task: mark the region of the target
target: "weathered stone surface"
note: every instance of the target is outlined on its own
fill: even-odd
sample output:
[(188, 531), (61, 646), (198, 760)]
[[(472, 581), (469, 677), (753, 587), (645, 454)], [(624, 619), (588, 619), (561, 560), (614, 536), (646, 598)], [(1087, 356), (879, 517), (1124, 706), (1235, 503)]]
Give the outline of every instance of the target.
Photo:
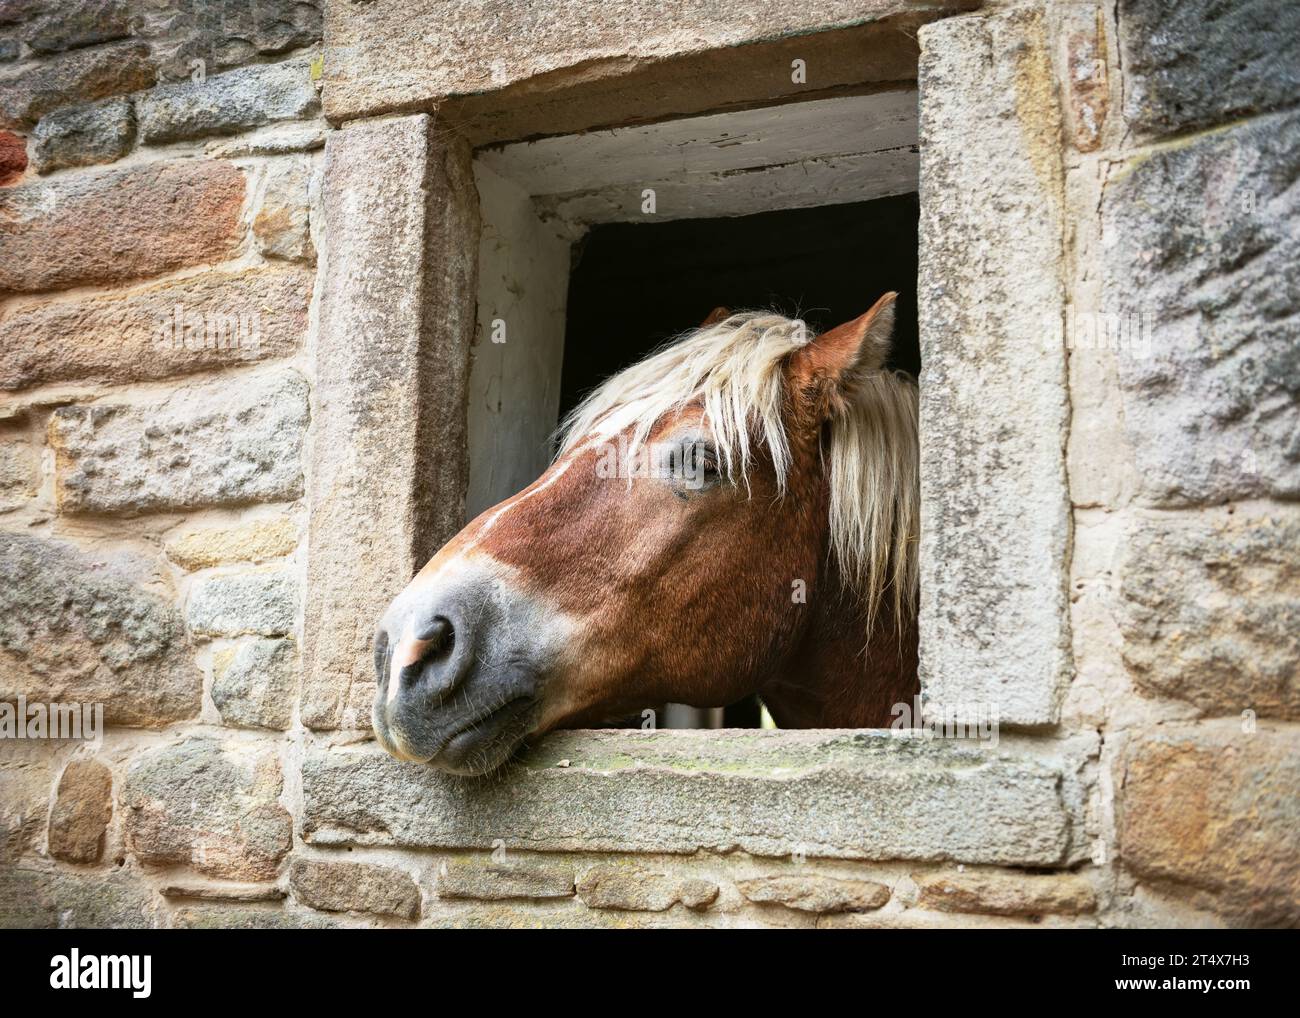
[(0, 131), (0, 186), (6, 186), (21, 178), (28, 165), (25, 138), (7, 131)]
[(590, 908), (659, 912), (667, 910), (679, 902), (692, 910), (707, 908), (717, 897), (719, 890), (715, 883), (703, 879), (686, 878), (645, 870), (634, 866), (614, 864), (592, 866), (582, 875), (576, 886), (577, 895)]
[(1226, 4), (1210, 0), (1187, 0), (1173, 5), (1157, 0), (1123, 0), (1117, 5), (1125, 80), (1126, 117), (1139, 130), (1151, 133), (1166, 133), (1215, 124), (1293, 103), (1300, 90), (1300, 7), (1286, 0), (1246, 0)]
[(1096, 928), (1095, 920), (1076, 917), (1035, 917), (1031, 920), (995, 916), (931, 912), (919, 909), (907, 909), (900, 911), (860, 912), (838, 913), (817, 917), (816, 929), (1031, 929), (1058, 928)]
[(26, 18), (19, 35), (36, 54), (46, 55), (124, 38), (130, 34), (130, 7), (127, 0), (60, 0), (55, 3), (17, 4), (13, 6), (27, 7), (31, 16)]
[(103, 703), (106, 724), (153, 726), (196, 716), (201, 705), (202, 675), (192, 659), (179, 611), (170, 603), (144, 588), (141, 581), (157, 577), (136, 575), (122, 562), (110, 562), (61, 542), (18, 534), (0, 534), (0, 699), (11, 700), (21, 694), (34, 703)]
[(1123, 395), (1124, 427), (1136, 459), (1143, 500), (1158, 505), (1182, 505), (1258, 497), (1300, 497), (1300, 239), (1300, 196), (1292, 184), (1300, 170), (1300, 113), (1289, 111), (1144, 152), (1110, 175), (1103, 192), (1103, 309), (1108, 312), (1146, 317), (1145, 341), (1122, 346), (1116, 358)]
[(1087, 879), (1076, 874), (1038, 875), (966, 871), (948, 871), (940, 873), (915, 874), (913, 878), (920, 889), (920, 903), (927, 907), (949, 912), (1007, 915), (1073, 914), (1095, 911), (1097, 905), (1095, 892)]
[(157, 144), (208, 136), (234, 133), (278, 121), (306, 118), (318, 113), (319, 105), (307, 57), (276, 64), (257, 65), (207, 77), (202, 81), (188, 81), (160, 86), (142, 95), (137, 102), (140, 137), (145, 144)]
[(171, 918), (170, 926), (174, 929), (329, 929), (342, 925), (328, 917), (305, 911), (294, 911), (278, 907), (255, 908), (251, 907), (235, 908), (216, 906), (199, 906), (178, 909)]
[(278, 568), (205, 577), (195, 583), (190, 593), (186, 616), (190, 628), (196, 633), (212, 636), (239, 636), (244, 635), (283, 636), (292, 633), (296, 611), (298, 587), (296, 570)]
[(266, 375), (181, 388), (160, 403), (142, 406), (102, 404), (62, 407), (51, 417), (50, 440), (56, 452), (56, 491), (62, 511), (125, 514), (296, 499), (303, 493), (301, 451), (308, 418), (307, 384), (297, 372), (285, 370)]
[(437, 895), (443, 899), (497, 900), (526, 899), (535, 900), (572, 897), (574, 893), (574, 875), (571, 867), (547, 865), (533, 861), (506, 860), (502, 862), (459, 859), (449, 859), (440, 864), (436, 882)]
[(807, 874), (802, 875), (766, 876), (737, 881), (737, 886), (743, 895), (751, 901), (761, 903), (777, 903), (797, 910), (818, 913), (831, 913), (874, 910), (889, 902), (890, 889), (885, 885), (872, 881), (846, 879)]
[(292, 817), (278, 800), (282, 790), (281, 766), (276, 751), (243, 744), (224, 746), (211, 739), (193, 738), (144, 753), (129, 768), (121, 795), (128, 848), (142, 864), (157, 866), (187, 865), (206, 875), (242, 881), (272, 880), (292, 844)]
[(920, 392), (921, 450), (921, 679), (926, 697), (970, 722), (980, 707), (997, 711), (1002, 723), (1037, 725), (1053, 722), (1070, 673), (1067, 584), (1070, 513), (1063, 452), (1068, 418), (1064, 344), (1044, 327), (1063, 313), (1061, 127), (1043, 24), (1039, 11), (1001, 9), (991, 14), (941, 20), (923, 28), (920, 82), (921, 194), (919, 290), (922, 373)]
[(474, 329), (479, 222), (469, 147), (444, 132), (435, 134), (430, 117), (420, 116), (348, 126), (330, 137), (325, 153), (324, 214), (328, 251), (348, 253), (325, 262), (316, 365), (316, 401), (330, 410), (313, 427), (302, 716), (309, 728), (368, 726), (369, 710), (353, 713), (353, 688), (373, 682), (371, 646), (375, 623), (388, 602), (441, 545), (462, 527), (467, 474), (465, 415), (470, 348)]
[(96, 874), (79, 874), (0, 866), (0, 928), (48, 929), (146, 929), (154, 925), (156, 907), (152, 893), (146, 885), (124, 873)]
[(111, 162), (123, 157), (133, 145), (135, 136), (134, 106), (128, 98), (113, 98), (97, 102), (59, 109), (43, 117), (34, 131), (34, 165), (38, 173), (48, 173), (61, 168)]
[(1300, 763), (1291, 731), (1263, 727), (1249, 733), (1240, 721), (1225, 720), (1180, 726), (1167, 725), (1133, 738), (1125, 751), (1120, 847), (1124, 864), (1138, 876), (1201, 890), (1218, 915), (1252, 924), (1294, 925), (1300, 921), (1300, 816), (1295, 791), (1300, 785)]
[(192, 571), (235, 562), (261, 562), (291, 554), (298, 545), (298, 525), (291, 519), (282, 515), (255, 519), (229, 527), (207, 527), (189, 530), (168, 539), (164, 545), (168, 558), (181, 568)]
[(1078, 765), (1061, 757), (1029, 758), (1007, 748), (978, 750), (968, 745), (895, 739), (883, 734), (666, 732), (553, 734), (504, 773), (480, 780), (449, 777), (431, 768), (400, 762), (376, 750), (309, 751), (303, 762), (303, 836), (316, 844), (392, 844), (426, 847), (489, 849), (496, 838), (542, 850), (643, 852), (746, 851), (757, 855), (930, 860), (1053, 865), (1069, 857), (1079, 804), (1069, 776)]
[[(539, 4), (502, 6), (485, 18), (479, 0), (417, 0), (399, 7), (369, 4), (327, 4), (326, 13), (325, 101), (330, 118), (342, 120), (436, 101), (446, 96), (495, 91), (526, 81), (539, 89), (554, 79), (558, 88), (574, 79), (555, 72), (582, 67), (594, 76), (609, 64), (624, 72), (629, 65), (857, 25), (927, 8), (937, 10), (960, 5), (941, 2), (908, 3), (891, 0), (809, 0), (800, 4), (724, 5), (698, 0), (650, 7), (627, 0), (551, 0)], [(456, 32), (429, 32), (431, 24), (458, 26)]]
[(65, 769), (59, 782), (56, 799), (50, 817), (48, 839), (49, 853), (55, 857), (76, 863), (89, 863), (99, 860), (102, 851), (104, 835), (112, 815), (112, 774), (105, 765), (95, 760), (73, 760)]
[(212, 883), (187, 883), (167, 884), (160, 888), (160, 892), (164, 897), (213, 901), (242, 902), (280, 901), (287, 897), (287, 891), (273, 883), (252, 884)]
[(43, 61), (28, 69), (12, 71), (0, 78), (0, 128), (29, 129), (44, 115), (60, 107), (124, 94), (151, 87), (157, 79), (148, 46), (137, 41), (121, 41), (102, 46), (74, 51)]
[(1105, 23), (1096, 7), (1082, 4), (1071, 4), (1058, 7), (1061, 20), (1059, 30), (1065, 39), (1065, 87), (1064, 94), (1074, 148), (1084, 152), (1095, 151), (1099, 146), (1109, 107), (1109, 90)]
[(310, 151), (323, 148), (330, 133), (329, 125), (322, 121), (308, 124), (284, 124), (271, 127), (232, 139), (225, 139), (209, 142), (205, 147), (205, 153), (214, 158), (238, 158), (250, 156), (271, 156)]
[(0, 872), (9, 867), (23, 854), (38, 847), (42, 836), (47, 828), (50, 794), (57, 772), (57, 753), (60, 747), (48, 741), (21, 740), (6, 740), (0, 753)]
[(276, 55), (321, 41), (321, 0), (225, 0), (218, 4), (206, 0), (175, 0), (139, 10), (140, 32), (151, 40), (164, 77), (171, 79), (189, 78), (196, 70), (195, 61), (207, 74), (242, 65), (264, 56)]
[(269, 172), (261, 206), (253, 222), (253, 229), (260, 251), (269, 258), (306, 262), (315, 262), (315, 253), (309, 230), (309, 190), (311, 174), (310, 164), (304, 158), (274, 162)]
[(517, 901), (497, 903), (453, 903), (451, 909), (444, 906), (434, 911), (433, 905), (421, 923), (421, 928), (454, 929), (701, 929), (753, 926), (752, 921), (736, 920), (729, 915), (712, 909), (700, 910), (675, 909), (663, 912), (650, 912), (616, 909), (590, 909), (575, 898), (563, 902), (554, 901), (523, 903)]
[(35, 488), (38, 466), (36, 451), (25, 436), (11, 437), (7, 434), (0, 434), (0, 511), (8, 511), (24, 505), (36, 492)]
[(409, 919), (418, 918), (420, 911), (420, 892), (413, 878), (405, 871), (372, 864), (294, 859), (290, 867), (290, 885), (297, 900), (314, 908), (337, 912), (363, 912)]
[(211, 272), (120, 294), (82, 297), (20, 305), (12, 302), (0, 312), (0, 389), (11, 390), (61, 380), (125, 382), (154, 380), (187, 373), (292, 355), (304, 341), (314, 278), (309, 271), (279, 266), (230, 272)]
[(1261, 717), (1300, 719), (1300, 515), (1280, 507), (1272, 513), (1142, 517), (1136, 520), (1125, 547), (1119, 618), (1124, 657), (1138, 687), (1146, 694), (1186, 700), (1208, 714), (1240, 716), (1247, 708)]
[(236, 650), (220, 653), (214, 663), (213, 700), (225, 724), (234, 726), (286, 730), (290, 725), (297, 678), (296, 657), (293, 642), (286, 640), (255, 640), (241, 644)]
[(239, 240), (239, 218), (245, 195), (245, 177), (239, 169), (223, 161), (189, 160), (172, 162), (151, 162), (125, 168), (111, 168), (48, 183), (28, 183), (0, 192), (0, 290), (26, 292), (135, 279), (194, 264), (217, 261), (232, 254)]

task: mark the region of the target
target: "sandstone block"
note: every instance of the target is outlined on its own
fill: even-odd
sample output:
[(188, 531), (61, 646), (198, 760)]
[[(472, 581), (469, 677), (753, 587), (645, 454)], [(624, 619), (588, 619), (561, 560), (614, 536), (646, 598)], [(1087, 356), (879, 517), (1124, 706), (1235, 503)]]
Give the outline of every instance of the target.
[(129, 767), (121, 796), (128, 847), (140, 862), (153, 866), (188, 866), (205, 875), (241, 881), (272, 880), (292, 844), (292, 817), (279, 801), (283, 785), (279, 759), (274, 749), (259, 749), (245, 745), (223, 746), (212, 739), (192, 738), (145, 753)]
[(108, 404), (62, 407), (55, 412), (50, 422), (50, 441), (55, 450), (56, 491), (62, 511), (128, 514), (297, 499), (303, 492), (301, 453), (308, 417), (307, 383), (296, 371), (282, 370), (269, 375), (186, 387), (159, 403), (139, 406)]
[(97, 283), (113, 283), (142, 278), (182, 267), (221, 260), (232, 255), (239, 241), (239, 218), (246, 193), (243, 172), (226, 161), (188, 160), (107, 169), (46, 183), (27, 183), (0, 192), (0, 243), (6, 255), (0, 262), (0, 290), (30, 292)]

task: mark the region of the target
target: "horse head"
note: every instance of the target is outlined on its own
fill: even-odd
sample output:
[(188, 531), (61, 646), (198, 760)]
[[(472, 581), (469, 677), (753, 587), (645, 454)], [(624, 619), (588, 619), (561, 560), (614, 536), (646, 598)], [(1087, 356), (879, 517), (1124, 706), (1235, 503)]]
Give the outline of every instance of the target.
[(783, 726), (884, 724), (890, 704), (914, 692), (917, 495), (915, 383), (882, 369), (889, 350), (894, 294), (887, 294), (861, 317), (813, 338), (799, 321), (765, 313), (713, 314), (700, 329), (606, 381), (566, 418), (554, 463), (529, 487), (477, 517), (434, 556), (385, 611), (376, 636), (374, 730), (388, 752), (460, 774), (495, 770), (528, 737), (558, 728), (592, 725), (666, 702), (722, 707), (757, 691)]

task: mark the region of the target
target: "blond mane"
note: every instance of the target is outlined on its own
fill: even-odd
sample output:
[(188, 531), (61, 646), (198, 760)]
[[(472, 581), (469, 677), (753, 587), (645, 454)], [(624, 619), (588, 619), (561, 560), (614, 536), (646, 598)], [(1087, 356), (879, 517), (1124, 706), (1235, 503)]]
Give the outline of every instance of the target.
[[(640, 449), (661, 417), (698, 402), (703, 408), (727, 478), (745, 484), (756, 447), (768, 448), (780, 493), (784, 495), (791, 460), (784, 421), (784, 367), (788, 356), (812, 339), (802, 322), (770, 313), (744, 312), (691, 332), (607, 380), (584, 399), (560, 424), (559, 456), (590, 438), (613, 437), (630, 429), (629, 449)], [(901, 628), (914, 612), (918, 587), (917, 542), (919, 523), (917, 388), (909, 378), (889, 371), (854, 372), (853, 390), (830, 422), (828, 453), (830, 481), (830, 548), (850, 586), (865, 600), (869, 632), (887, 591), (891, 593), (895, 622)]]

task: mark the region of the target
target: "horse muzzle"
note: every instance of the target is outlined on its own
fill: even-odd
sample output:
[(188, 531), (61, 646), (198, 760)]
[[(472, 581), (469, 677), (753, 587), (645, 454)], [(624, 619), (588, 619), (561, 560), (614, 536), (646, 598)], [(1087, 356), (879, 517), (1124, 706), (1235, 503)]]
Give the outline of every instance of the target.
[(542, 683), (557, 656), (556, 619), (521, 592), (492, 560), (455, 558), (431, 571), (428, 567), (395, 599), (382, 620), (375, 639), (375, 664), (378, 683), (372, 721), (378, 740), (392, 755), (460, 774), (486, 774), (503, 764), (534, 728)]

